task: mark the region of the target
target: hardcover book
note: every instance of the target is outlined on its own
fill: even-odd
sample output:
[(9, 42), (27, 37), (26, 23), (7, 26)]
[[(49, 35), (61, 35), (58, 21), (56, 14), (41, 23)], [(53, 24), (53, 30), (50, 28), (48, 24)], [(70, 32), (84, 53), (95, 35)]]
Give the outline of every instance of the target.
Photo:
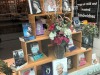
[(86, 59), (84, 53), (83, 53), (79, 55), (79, 66), (82, 66), (86, 64)]
[(40, 35), (44, 34), (44, 31), (42, 21), (38, 20), (37, 22), (36, 20), (36, 35)]
[(92, 65), (98, 64), (99, 62), (98, 57), (97, 59), (96, 53), (93, 53), (92, 56)]
[(35, 39), (35, 38), (32, 32), (32, 28), (30, 23), (22, 23), (23, 31), (24, 37), (19, 38), (22, 39), (24, 39), (24, 41), (27, 41)]
[(28, 0), (29, 7), (30, 11), (30, 14), (37, 14), (42, 12), (41, 9), (40, 0)]
[(38, 53), (34, 55), (35, 54), (29, 55), (29, 56), (32, 61), (36, 61), (42, 58), (43, 58), (43, 53), (42, 52), (38, 52)]
[(67, 58), (62, 58), (64, 59), (59, 59), (55, 60), (52, 62), (53, 68), (53, 75), (68, 75), (67, 71), (68, 73), (67, 68)]
[(30, 58), (35, 61), (43, 57), (43, 53), (38, 50), (40, 50), (38, 42), (32, 42), (27, 44), (28, 52)]
[(62, 0), (62, 10), (65, 12), (71, 11), (71, 7), (69, 1), (70, 0)]
[(45, 12), (50, 12), (57, 11), (56, 1), (54, 0), (44, 0), (44, 8)]
[(53, 75), (52, 67), (52, 63), (49, 63), (42, 65), (42, 75)]
[(72, 58), (73, 57), (67, 57), (67, 68), (70, 69), (73, 67)]
[(11, 65), (11, 68), (15, 70), (17, 70), (21, 68), (26, 65), (27, 65), (27, 63), (24, 58), (24, 54), (22, 49), (17, 50), (13, 51), (13, 55), (15, 62), (15, 63)]
[(21, 75), (35, 75), (35, 72), (33, 68), (28, 68), (30, 69), (26, 69), (21, 71)]

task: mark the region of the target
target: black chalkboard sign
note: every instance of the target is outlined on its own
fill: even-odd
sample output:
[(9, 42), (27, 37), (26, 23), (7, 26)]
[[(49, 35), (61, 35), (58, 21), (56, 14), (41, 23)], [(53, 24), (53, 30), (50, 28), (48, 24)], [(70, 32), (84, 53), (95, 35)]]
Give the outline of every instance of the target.
[(77, 14), (77, 15), (81, 21), (84, 20), (88, 20), (89, 22), (93, 22), (97, 23), (98, 19), (99, 5), (99, 0), (77, 0), (77, 3), (76, 3), (78, 7)]

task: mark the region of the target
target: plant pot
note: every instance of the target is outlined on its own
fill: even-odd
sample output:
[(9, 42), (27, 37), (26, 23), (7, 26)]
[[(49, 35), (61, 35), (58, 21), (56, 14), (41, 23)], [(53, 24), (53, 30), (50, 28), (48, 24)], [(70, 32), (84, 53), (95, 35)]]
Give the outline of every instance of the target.
[(58, 59), (62, 59), (64, 56), (65, 50), (64, 46), (58, 45), (56, 45), (55, 48), (54, 53), (56, 58)]

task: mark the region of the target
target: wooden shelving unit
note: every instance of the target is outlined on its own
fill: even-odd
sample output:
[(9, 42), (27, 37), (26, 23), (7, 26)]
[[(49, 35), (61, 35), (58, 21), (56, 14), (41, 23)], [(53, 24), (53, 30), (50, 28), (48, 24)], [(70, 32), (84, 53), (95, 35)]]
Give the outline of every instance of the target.
[[(29, 41), (25, 42), (21, 41), (21, 46), (24, 52), (25, 58), (25, 59), (28, 63), (26, 66), (19, 70), (19, 71), (29, 68), (34, 68), (34, 69), (36, 73), (36, 75), (37, 75), (38, 69), (38, 67), (42, 65), (53, 61), (54, 60), (56, 60), (56, 57), (55, 57), (53, 48), (50, 48), (53, 46), (49, 45), (50, 46), (48, 52), (49, 55), (47, 57), (44, 53), (44, 57), (36, 61), (33, 61), (29, 59), (28, 48), (27, 44), (32, 42), (36, 42), (37, 41), (41, 43), (39, 44), (42, 52), (41, 42), (42, 40), (46, 40), (49, 39), (48, 33), (49, 33), (49, 32), (43, 35), (39, 36), (36, 36), (36, 29), (35, 31), (36, 27), (35, 18), (38, 16), (46, 16), (48, 15), (52, 18), (54, 14), (55, 14), (55, 12), (45, 13), (47, 12), (42, 11), (42, 13), (40, 14), (29, 14), (29, 21), (31, 24), (34, 31), (33, 32), (33, 33), (36, 37), (36, 39)], [(72, 60), (74, 60), (73, 64), (73, 68), (69, 70), (68, 71), (68, 72), (72, 72), (85, 67), (91, 65), (92, 55), (92, 49), (90, 48), (86, 50), (81, 49), (82, 37), (82, 32), (75, 32), (73, 33), (72, 34), (72, 38), (75, 46), (77, 47), (76, 50), (70, 52), (66, 52), (64, 56), (64, 57), (68, 57), (72, 56)], [(87, 65), (82, 66), (78, 66), (78, 62), (79, 60), (78, 58), (80, 53), (84, 53), (86, 58), (87, 63), (85, 64)], [(68, 13), (67, 12), (68, 18), (69, 16), (72, 20), (73, 12), (73, 8), (72, 11)], [(64, 14), (63, 13), (61, 9), (63, 8), (59, 9), (59, 12), (56, 12), (56, 13), (60, 14)], [(73, 0), (69, 1), (71, 2), (71, 6), (73, 7), (74, 2)], [(43, 5), (43, 0), (40, 1), (41, 5)], [(61, 2), (60, 7), (62, 4), (62, 0), (60, 0), (60, 4)], [(51, 23), (49, 20), (49, 24)]]

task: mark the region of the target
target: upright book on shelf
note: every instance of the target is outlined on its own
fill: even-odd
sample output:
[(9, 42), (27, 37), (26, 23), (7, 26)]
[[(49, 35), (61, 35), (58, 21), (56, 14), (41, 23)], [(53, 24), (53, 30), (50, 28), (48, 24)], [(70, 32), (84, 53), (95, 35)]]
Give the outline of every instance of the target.
[(42, 75), (53, 75), (52, 67), (52, 63), (51, 62), (49, 63), (43, 64), (42, 67)]
[(40, 0), (28, 0), (30, 12), (30, 14), (37, 14), (42, 12), (40, 2)]
[(69, 0), (62, 0), (62, 8), (63, 12), (66, 12), (71, 11), (71, 6)]
[(21, 75), (36, 75), (34, 69), (32, 68), (27, 69), (23, 70), (19, 73), (21, 73)]
[(53, 75), (68, 75), (67, 70), (67, 58), (62, 58), (64, 59), (59, 59), (55, 60), (52, 62), (53, 66)]
[(13, 55), (15, 62), (15, 63), (11, 65), (11, 69), (16, 70), (18, 70), (26, 65), (27, 65), (27, 63), (25, 59), (24, 58), (24, 54), (22, 49), (18, 49), (20, 50), (15, 50), (13, 51)]
[(80, 55), (79, 53), (79, 66), (82, 66), (86, 64), (86, 58), (84, 54), (85, 53), (81, 53)]
[(32, 27), (30, 23), (22, 23), (23, 33), (24, 37), (19, 37), (20, 41), (27, 41), (35, 39), (35, 37), (32, 32)]
[(44, 53), (40, 52), (40, 50), (38, 42), (30, 42), (32, 43), (28, 43), (27, 46), (28, 50), (27, 48), (29, 54), (29, 58), (34, 61), (39, 60), (41, 58), (43, 58), (43, 54)]

